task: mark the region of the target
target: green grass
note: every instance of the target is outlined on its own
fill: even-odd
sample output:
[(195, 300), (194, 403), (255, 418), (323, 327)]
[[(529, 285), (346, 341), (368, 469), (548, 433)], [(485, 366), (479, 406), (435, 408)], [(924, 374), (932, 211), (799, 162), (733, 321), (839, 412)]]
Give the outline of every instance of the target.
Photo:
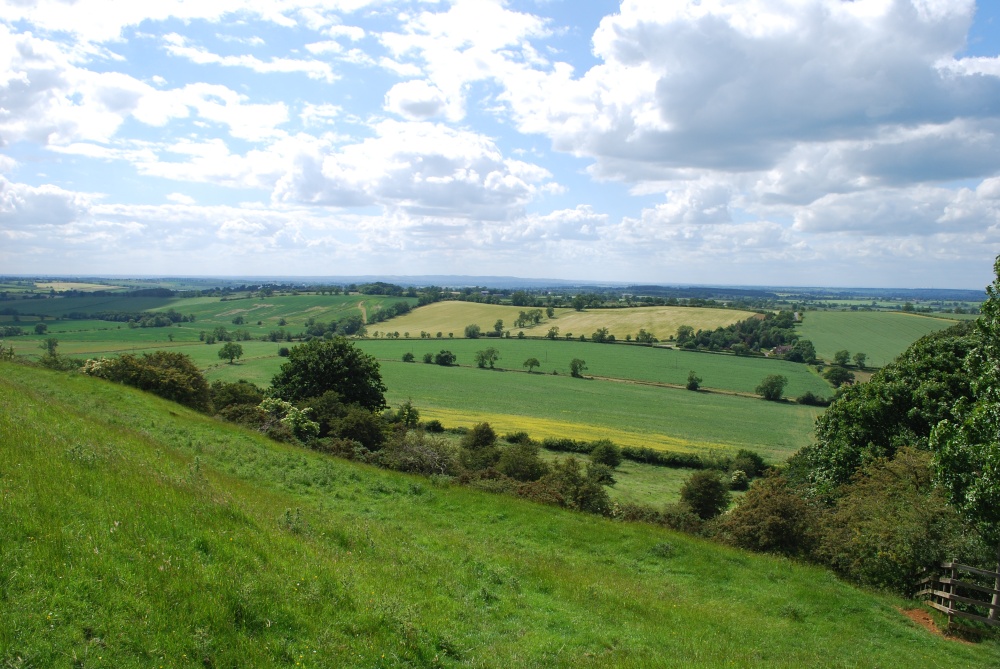
[(496, 367), (524, 371), (523, 362), (532, 356), (542, 364), (535, 372), (546, 374), (556, 371), (560, 374), (570, 374), (570, 360), (577, 357), (586, 361), (588, 375), (684, 386), (690, 370), (696, 371), (701, 378), (703, 387), (751, 394), (764, 377), (770, 374), (781, 374), (790, 379), (785, 394), (794, 398), (809, 390), (824, 397), (833, 394), (830, 385), (808, 366), (785, 361), (686, 351), (664, 348), (617, 344), (601, 344), (560, 341), (480, 338), (476, 340), (434, 338), (419, 340), (365, 340), (357, 342), (360, 347), (380, 360), (399, 361), (405, 352), (412, 352), (419, 362), (425, 353), (436, 353), (445, 348), (457, 354), (460, 365), (474, 365), (476, 352), (494, 346), (502, 355)]
[(954, 325), (957, 321), (947, 314), (941, 314), (940, 317), (888, 312), (809, 311), (804, 314), (800, 334), (814, 343), (818, 356), (831, 361), (836, 351), (847, 349), (852, 355), (858, 351), (867, 354), (867, 364), (871, 366), (882, 366), (890, 362), (915, 341), (925, 335)]
[(993, 667), (1000, 661), (998, 644), (960, 645), (929, 634), (895, 611), (902, 602), (851, 589), (822, 570), (764, 556), (750, 555), (652, 527), (622, 524), (381, 471), (281, 445), (141, 393), (77, 375), (62, 375), (5, 364), (0, 367), (0, 659), (3, 666), (159, 667), (232, 666), (376, 667), (419, 666), (533, 667), (850, 666)]

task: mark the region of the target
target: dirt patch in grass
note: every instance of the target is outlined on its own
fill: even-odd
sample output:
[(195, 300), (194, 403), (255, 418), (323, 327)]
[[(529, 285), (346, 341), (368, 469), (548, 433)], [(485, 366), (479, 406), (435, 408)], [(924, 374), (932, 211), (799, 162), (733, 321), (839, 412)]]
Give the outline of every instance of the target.
[(898, 609), (900, 613), (905, 616), (918, 625), (924, 628), (934, 635), (948, 639), (957, 642), (967, 644), (973, 644), (970, 640), (964, 638), (959, 634), (950, 631), (947, 633), (939, 629), (930, 613), (924, 609), (917, 608), (915, 609)]

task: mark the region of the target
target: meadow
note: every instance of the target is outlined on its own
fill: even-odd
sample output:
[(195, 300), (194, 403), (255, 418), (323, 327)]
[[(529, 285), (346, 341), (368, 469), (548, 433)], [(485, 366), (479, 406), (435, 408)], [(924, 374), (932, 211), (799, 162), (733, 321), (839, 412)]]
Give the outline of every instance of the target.
[(947, 328), (966, 318), (961, 315), (945, 314), (921, 315), (896, 312), (806, 311), (799, 329), (801, 336), (812, 341), (819, 356), (827, 360), (832, 360), (834, 353), (840, 350), (847, 350), (852, 354), (863, 351), (867, 356), (867, 364), (871, 366), (882, 366), (890, 362), (921, 336)]
[(0, 661), (4, 666), (157, 667), (233, 666), (368, 667), (422, 666), (469, 667), (804, 667), (996, 667), (1000, 660), (997, 643), (959, 644), (928, 633), (897, 612), (912, 603), (851, 588), (821, 569), (763, 555), (751, 555), (655, 527), (621, 523), (388, 472), (274, 442), (143, 393), (86, 377), (0, 363), (0, 634)]
[(456, 338), (463, 337), (466, 325), (479, 325), (483, 332), (492, 331), (497, 320), (503, 320), (505, 331), (510, 331), (515, 337), (520, 330), (530, 336), (543, 337), (551, 327), (558, 327), (560, 337), (565, 338), (567, 334), (589, 337), (600, 328), (605, 328), (618, 339), (624, 340), (627, 335), (635, 336), (641, 328), (662, 340), (666, 340), (673, 336), (681, 325), (689, 325), (696, 330), (703, 329), (711, 330), (734, 323), (752, 316), (751, 312), (725, 309), (694, 307), (647, 307), (576, 310), (565, 308), (557, 308), (553, 319), (543, 317), (538, 325), (517, 329), (514, 324), (521, 311), (529, 311), (533, 308), (451, 301), (431, 304), (395, 319), (384, 327), (373, 326), (373, 330), (409, 332), (412, 337), (418, 337), (421, 331), (435, 334), (441, 331), (446, 339), (451, 332)]

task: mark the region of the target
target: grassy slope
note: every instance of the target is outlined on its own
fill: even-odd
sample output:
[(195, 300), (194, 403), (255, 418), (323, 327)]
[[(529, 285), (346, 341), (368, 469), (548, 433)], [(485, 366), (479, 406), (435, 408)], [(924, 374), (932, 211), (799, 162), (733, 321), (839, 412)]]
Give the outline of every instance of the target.
[(804, 314), (800, 334), (813, 342), (820, 357), (831, 361), (836, 351), (846, 349), (852, 354), (862, 352), (867, 353), (867, 365), (882, 366), (893, 360), (911, 344), (922, 336), (954, 325), (957, 321), (950, 318), (888, 312), (833, 312), (809, 311)]
[(912, 625), (894, 610), (895, 602), (850, 589), (822, 571), (767, 557), (747, 555), (651, 527), (615, 523), (376, 470), (276, 444), (139, 393), (94, 380), (3, 365), (0, 374), (0, 661), (9, 666), (147, 667), (152, 666), (568, 666), (924, 666), (996, 666), (1000, 652), (994, 643), (971, 647), (944, 641)]
[[(635, 335), (641, 327), (664, 340), (675, 334), (679, 325), (689, 325), (696, 329), (712, 329), (733, 323), (751, 316), (750, 312), (721, 309), (678, 307), (644, 307), (642, 308), (597, 309), (578, 312), (571, 309), (557, 309), (555, 319), (544, 318), (538, 325), (523, 329), (527, 335), (544, 336), (552, 326), (558, 327), (560, 336), (564, 337), (568, 333), (589, 336), (601, 327), (607, 327), (616, 338), (623, 339), (628, 335)], [(492, 330), (497, 319), (503, 320), (506, 329), (516, 334), (514, 323), (521, 311), (528, 311), (532, 308), (449, 301), (445, 301), (421, 307), (404, 316), (372, 326), (371, 330), (409, 332), (415, 338), (423, 331), (435, 334), (440, 331), (447, 338), (448, 332), (463, 338), (466, 325), (478, 324), (484, 332)]]

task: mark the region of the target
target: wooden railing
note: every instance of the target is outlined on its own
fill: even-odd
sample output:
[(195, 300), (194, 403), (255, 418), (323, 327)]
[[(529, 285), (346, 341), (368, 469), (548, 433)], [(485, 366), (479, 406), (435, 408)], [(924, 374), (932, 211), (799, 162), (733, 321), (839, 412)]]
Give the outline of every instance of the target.
[[(963, 573), (989, 579), (996, 585), (998, 573), (975, 568), (955, 562), (942, 563), (940, 574), (927, 577), (919, 582), (920, 589), (916, 595), (930, 598), (926, 602), (934, 608), (948, 615), (949, 624), (956, 617), (978, 621), (989, 625), (1000, 626), (1000, 604), (993, 604), (992, 600), (1000, 591), (993, 588), (959, 579), (959, 575)], [(989, 617), (992, 612), (994, 617)]]

